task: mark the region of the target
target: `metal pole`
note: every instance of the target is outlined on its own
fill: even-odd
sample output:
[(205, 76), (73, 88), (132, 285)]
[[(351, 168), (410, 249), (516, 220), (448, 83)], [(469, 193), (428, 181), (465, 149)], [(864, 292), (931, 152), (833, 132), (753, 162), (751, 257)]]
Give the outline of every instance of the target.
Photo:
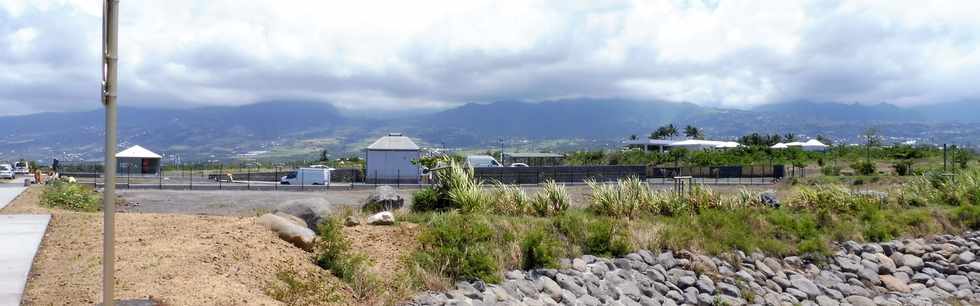
[(102, 273), (103, 305), (110, 306), (114, 305), (113, 291), (114, 283), (114, 208), (116, 172), (116, 121), (117, 86), (118, 42), (117, 38), (118, 28), (118, 0), (104, 0), (103, 18), (102, 99), (105, 109), (105, 141), (104, 145), (105, 161), (104, 172), (103, 209), (104, 216), (103, 225), (103, 269)]

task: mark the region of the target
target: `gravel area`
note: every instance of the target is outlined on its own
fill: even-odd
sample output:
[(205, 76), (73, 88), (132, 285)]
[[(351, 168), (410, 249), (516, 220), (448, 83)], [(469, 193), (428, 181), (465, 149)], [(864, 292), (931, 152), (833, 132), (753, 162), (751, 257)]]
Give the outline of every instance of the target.
[[(125, 212), (194, 214), (212, 215), (251, 216), (273, 210), (281, 203), (292, 200), (317, 199), (324, 199), (334, 205), (343, 205), (360, 206), (373, 190), (344, 190), (320, 192), (287, 192), (265, 191), (185, 191), (163, 190), (117, 190), (117, 194), (125, 201), (125, 205), (119, 209)], [(412, 190), (400, 190), (401, 195), (406, 198), (406, 203), (410, 203)]]

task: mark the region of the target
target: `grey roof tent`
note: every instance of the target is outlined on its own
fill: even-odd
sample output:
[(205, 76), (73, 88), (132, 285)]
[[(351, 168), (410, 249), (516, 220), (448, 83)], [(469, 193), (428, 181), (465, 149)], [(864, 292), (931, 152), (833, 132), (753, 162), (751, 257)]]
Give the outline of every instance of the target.
[(400, 133), (389, 133), (389, 134), (378, 139), (367, 148), (368, 150), (399, 151), (407, 151), (418, 150), (421, 148), (413, 142), (410, 138)]

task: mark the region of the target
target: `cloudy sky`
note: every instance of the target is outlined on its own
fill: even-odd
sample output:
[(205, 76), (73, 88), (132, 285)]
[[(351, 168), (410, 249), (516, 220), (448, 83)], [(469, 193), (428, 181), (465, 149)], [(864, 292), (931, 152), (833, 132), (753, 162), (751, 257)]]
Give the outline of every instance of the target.
[[(445, 0), (384, 1), (122, 0), (120, 19), (120, 102), (129, 105), (175, 107), (242, 104), (282, 99), (323, 101), (354, 111), (439, 108), (467, 102), (507, 100), (540, 101), (579, 97), (610, 97), (647, 100), (684, 101), (713, 106), (746, 108), (761, 104), (795, 100), (911, 104), (980, 100), (980, 1), (832, 1), (619, 0), (597, 1), (471, 1)], [(0, 0), (0, 115), (99, 108), (101, 0)]]

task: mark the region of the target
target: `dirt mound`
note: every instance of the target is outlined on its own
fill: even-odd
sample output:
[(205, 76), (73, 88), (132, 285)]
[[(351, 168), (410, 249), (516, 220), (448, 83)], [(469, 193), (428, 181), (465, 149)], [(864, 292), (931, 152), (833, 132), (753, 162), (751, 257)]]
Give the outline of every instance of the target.
[[(152, 297), (170, 305), (281, 305), (263, 292), (281, 266), (299, 271), (319, 271), (311, 262), (309, 254), (277, 238), (274, 233), (256, 225), (254, 217), (232, 217), (120, 213), (116, 215), (116, 298), (139, 298)], [(54, 214), (34, 264), (23, 301), (27, 305), (50, 305), (57, 304), (74, 305), (100, 302), (102, 214), (48, 211)], [(2, 213), (42, 213), (48, 210), (30, 204), (31, 196), (36, 201), (36, 190), (26, 193), (23, 200)]]

